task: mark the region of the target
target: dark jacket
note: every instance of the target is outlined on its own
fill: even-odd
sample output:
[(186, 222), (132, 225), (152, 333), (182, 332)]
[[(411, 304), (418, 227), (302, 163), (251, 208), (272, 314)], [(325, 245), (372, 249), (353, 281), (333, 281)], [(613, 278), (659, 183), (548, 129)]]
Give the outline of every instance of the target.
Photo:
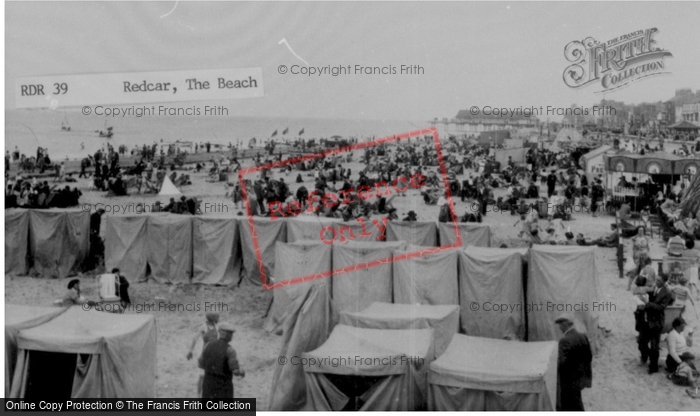
[(674, 296), (666, 285), (659, 290), (658, 294), (654, 295), (653, 291), (649, 293), (649, 301), (645, 306), (645, 311), (650, 328), (656, 327), (658, 329), (663, 327), (665, 319), (665, 309), (674, 302)]
[(558, 371), (558, 375), (560, 386), (567, 388), (575, 388), (580, 390), (584, 388), (592, 386), (592, 370), (591, 366), (592, 358), (592, 353), (589, 341), (586, 335), (579, 333), (575, 328), (571, 328), (559, 341)]

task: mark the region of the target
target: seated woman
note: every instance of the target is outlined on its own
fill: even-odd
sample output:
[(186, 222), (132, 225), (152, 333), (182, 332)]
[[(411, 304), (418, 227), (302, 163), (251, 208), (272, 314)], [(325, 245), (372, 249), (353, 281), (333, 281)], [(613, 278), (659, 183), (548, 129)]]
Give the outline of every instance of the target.
[(619, 232), (618, 228), (616, 224), (611, 224), (611, 229), (612, 233), (605, 237), (594, 240), (590, 243), (586, 245), (596, 245), (602, 247), (616, 247), (619, 243)]
[(691, 368), (696, 369), (694, 362), (695, 356), (689, 351), (689, 347), (693, 343), (687, 341), (683, 334), (686, 324), (685, 320), (679, 317), (674, 319), (672, 323), (673, 329), (668, 335), (667, 339), (668, 353), (666, 360), (666, 370), (670, 373), (674, 373), (680, 364), (685, 361)]
[(91, 306), (95, 306), (95, 302), (88, 300), (81, 295), (80, 286), (80, 282), (78, 279), (74, 279), (69, 282), (67, 286), (68, 290), (64, 296), (56, 303), (61, 303), (62, 306), (66, 307), (70, 307), (70, 306), (87, 304)]

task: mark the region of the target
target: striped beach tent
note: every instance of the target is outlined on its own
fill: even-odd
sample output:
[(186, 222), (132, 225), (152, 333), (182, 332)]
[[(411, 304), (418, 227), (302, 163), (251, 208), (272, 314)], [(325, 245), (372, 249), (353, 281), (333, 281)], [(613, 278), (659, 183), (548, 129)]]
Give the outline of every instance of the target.
[(687, 190), (683, 200), (681, 204), (682, 215), (685, 216), (693, 212), (698, 212), (700, 209), (700, 174), (696, 173), (693, 178)]

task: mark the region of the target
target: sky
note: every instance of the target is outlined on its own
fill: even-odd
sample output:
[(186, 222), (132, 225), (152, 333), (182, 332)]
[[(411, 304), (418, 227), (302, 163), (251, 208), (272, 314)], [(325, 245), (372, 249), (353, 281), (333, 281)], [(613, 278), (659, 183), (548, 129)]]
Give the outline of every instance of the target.
[[(672, 97), (677, 88), (700, 90), (700, 50), (697, 46), (700, 2), (564, 2), (506, 2), (490, 3), (422, 2), (285, 2), (279, 3), (167, 2), (6, 2), (6, 108), (13, 109), (15, 77), (27, 76), (258, 67), (263, 67), (265, 97), (224, 101), (231, 115), (249, 116), (419, 120), (456, 116), (457, 111), (475, 106), (511, 107), (591, 105), (604, 98), (631, 103), (664, 101)], [(596, 95), (598, 85), (574, 90), (565, 85), (561, 76), (569, 63), (564, 56), (564, 48), (569, 42), (591, 37), (603, 42), (626, 33), (656, 27), (659, 31), (655, 38), (658, 46), (673, 53), (666, 61), (670, 75), (647, 78), (619, 91)], [(278, 65), (305, 65), (280, 41), (284, 38), (297, 56), (313, 66), (342, 65), (384, 66), (419, 65), (425, 70), (422, 75), (371, 75), (313, 76), (278, 74)]]

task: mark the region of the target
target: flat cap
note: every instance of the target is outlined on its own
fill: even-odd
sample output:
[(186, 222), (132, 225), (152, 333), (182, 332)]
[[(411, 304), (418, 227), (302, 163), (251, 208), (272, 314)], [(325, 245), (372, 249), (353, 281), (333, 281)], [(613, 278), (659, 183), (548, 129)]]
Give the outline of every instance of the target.
[(233, 325), (227, 322), (223, 322), (225, 323), (220, 323), (218, 326), (218, 330), (221, 331), (234, 333), (235, 331)]
[(573, 323), (573, 320), (569, 314), (561, 314), (555, 319), (555, 323), (561, 323), (566, 322)]

